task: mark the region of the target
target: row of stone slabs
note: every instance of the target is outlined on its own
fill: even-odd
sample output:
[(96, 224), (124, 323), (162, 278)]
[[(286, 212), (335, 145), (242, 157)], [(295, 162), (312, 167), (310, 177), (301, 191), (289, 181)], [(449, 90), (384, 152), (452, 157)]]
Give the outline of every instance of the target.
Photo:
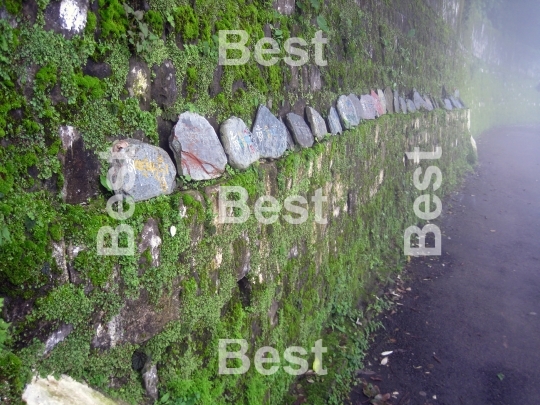
[(132, 139), (117, 141), (112, 150), (117, 153), (111, 161), (112, 178), (118, 178), (119, 174), (130, 172), (133, 178), (127, 184), (114, 187), (116, 192), (132, 197), (136, 201), (146, 200), (162, 194), (168, 194), (173, 191), (177, 171), (187, 178), (197, 181), (219, 178), (224, 172), (227, 164), (236, 169), (246, 169), (261, 158), (274, 159), (280, 158), (287, 149), (310, 148), (316, 140), (321, 140), (328, 134), (337, 135), (360, 124), (361, 120), (371, 120), (387, 113), (405, 113), (420, 110), (431, 111), (435, 108), (441, 107), (449, 110), (464, 107), (458, 97), (451, 97), (444, 100), (442, 105), (428, 95), (423, 97), (414, 89), (408, 99), (401, 97), (398, 92), (387, 88), (383, 93), (381, 89), (359, 97), (353, 94), (339, 96), (335, 107), (330, 107), (326, 121), (313, 107), (306, 107), (305, 114), (307, 121), (301, 116), (291, 112), (286, 115), (284, 121), (275, 117), (265, 106), (261, 105), (258, 110), (252, 132), (240, 118), (231, 117), (220, 125), (220, 139), (211, 125), (204, 117), (188, 111), (180, 115), (169, 139), (169, 143), (177, 163), (176, 168), (169, 156), (163, 149)]

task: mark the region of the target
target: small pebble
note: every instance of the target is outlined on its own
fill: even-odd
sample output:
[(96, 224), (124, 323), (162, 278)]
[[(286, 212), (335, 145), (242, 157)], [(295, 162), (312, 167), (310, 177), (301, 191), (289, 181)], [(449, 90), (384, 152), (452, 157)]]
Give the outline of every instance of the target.
[(426, 392), (422, 391), (421, 392), (420, 390), (419, 395), (425, 397), (427, 395)]

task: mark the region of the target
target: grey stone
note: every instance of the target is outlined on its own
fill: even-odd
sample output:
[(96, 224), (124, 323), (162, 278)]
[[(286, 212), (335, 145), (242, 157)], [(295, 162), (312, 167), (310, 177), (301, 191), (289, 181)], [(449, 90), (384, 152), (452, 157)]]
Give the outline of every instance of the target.
[(457, 109), (463, 108), (459, 102), (454, 96), (450, 96), (449, 98), (453, 107)]
[(221, 139), (226, 154), (227, 154), (230, 166), (236, 169), (246, 169), (253, 163), (259, 160), (259, 153), (252, 140), (252, 135), (245, 123), (240, 118), (232, 117), (222, 123), (220, 129)]
[(364, 108), (360, 100), (356, 95), (352, 94), (348, 96), (352, 103), (355, 109), (356, 115), (360, 121), (361, 119), (365, 119), (364, 116), (366, 115), (364, 109)]
[(45, 343), (45, 348), (43, 354), (45, 355), (51, 352), (55, 346), (65, 340), (68, 335), (72, 332), (74, 328), (72, 324), (62, 324), (62, 326), (57, 330), (50, 335)]
[(260, 104), (252, 130), (253, 136), (253, 142), (259, 153), (261, 158), (267, 158), (276, 159), (281, 157), (287, 148), (287, 130), (283, 122), (280, 122), (270, 111), (266, 106)]
[(375, 104), (375, 108), (377, 112), (378, 116), (384, 115), (385, 111), (379, 98), (378, 94), (373, 90), (371, 90), (371, 94), (370, 94), (373, 99)]
[(354, 126), (359, 125), (359, 118), (357, 115), (354, 105), (352, 101), (348, 96), (343, 95), (338, 98), (337, 103), (337, 110), (341, 120), (344, 129), (350, 129)]
[(142, 376), (144, 383), (145, 388), (147, 396), (157, 402), (158, 396), (158, 384), (159, 382), (156, 365), (152, 363), (150, 359), (148, 359), (142, 371)]
[(312, 133), (318, 140), (322, 140), (328, 133), (325, 120), (323, 118), (316, 110), (311, 107), (307, 106), (305, 110), (307, 119), (309, 123)]
[(63, 126), (59, 128), (59, 135), (62, 142), (62, 147), (63, 151), (59, 157), (62, 163), (64, 180), (63, 188), (61, 194), (64, 201), (71, 204), (78, 204), (86, 202), (91, 198), (99, 195), (100, 191), (99, 181), (100, 171), (100, 163), (98, 158), (92, 150), (86, 148), (83, 140), (77, 129), (71, 126)]
[(313, 91), (317, 91), (321, 89), (322, 87), (321, 74), (319, 69), (317, 65), (311, 65), (309, 69), (309, 74), (310, 90)]
[(280, 13), (284, 15), (290, 15), (294, 13), (295, 7), (295, 0), (274, 0), (273, 5), (274, 9), (278, 11)]
[(329, 111), (328, 118), (328, 124), (330, 131), (332, 135), (335, 135), (343, 133), (343, 130), (336, 109), (332, 106)]
[(312, 146), (314, 142), (313, 136), (308, 126), (302, 117), (294, 113), (288, 113), (285, 118), (285, 121), (290, 129), (295, 142), (303, 148), (307, 148)]
[(227, 157), (214, 129), (205, 118), (195, 113), (189, 112), (185, 112), (179, 116), (178, 120), (169, 139), (169, 144), (175, 157), (178, 172), (185, 176), (189, 176), (194, 180), (207, 180), (220, 177), (224, 172), (227, 161)]
[(385, 114), (388, 112), (386, 100), (385, 95), (381, 89), (377, 89), (377, 93), (379, 101), (380, 101), (383, 113), (381, 114)]
[[(116, 194), (121, 194), (132, 197), (135, 202), (147, 200), (165, 194), (169, 194), (173, 192), (175, 185), (175, 180), (176, 172), (174, 164), (167, 153), (162, 149), (135, 139), (124, 139), (126, 140), (116, 141), (113, 145), (113, 155), (111, 161), (111, 168), (108, 176), (115, 190)], [(115, 184), (120, 176), (123, 180), (119, 184)]]
[(425, 101), (416, 90), (413, 90), (413, 92), (412, 99), (417, 110), (426, 109)]
[(445, 99), (444, 100), (444, 105), (446, 110), (453, 110), (453, 107), (451, 101), (447, 98)]
[(424, 95), (423, 99), (424, 99), (425, 108), (429, 111), (433, 111), (434, 107), (431, 101), (427, 95)]
[(279, 119), (280, 122), (284, 127), (286, 131), (287, 135), (287, 150), (296, 151), (298, 148), (294, 141), (294, 140), (290, 132), (287, 128), (281, 117)]
[(372, 95), (362, 95), (360, 99), (360, 102), (362, 106), (363, 112), (362, 116), (360, 117), (363, 119), (369, 120), (374, 119), (378, 116), (378, 113), (375, 107), (375, 100), (370, 96)]
[(151, 259), (151, 263), (150, 263), (152, 267), (158, 267), (160, 264), (160, 252), (162, 241), (160, 234), (159, 227), (157, 222), (154, 218), (149, 218), (146, 222), (141, 233), (139, 237), (138, 250), (140, 254), (148, 250), (149, 250)]
[(63, 0), (59, 2), (49, 2), (44, 12), (45, 24), (45, 30), (51, 30), (62, 35), (69, 39), (83, 32), (86, 25), (88, 8), (89, 4), (88, 0)]
[(406, 114), (408, 112), (407, 108), (407, 104), (404, 98), (403, 97), (399, 97), (400, 107), (402, 113)]
[(416, 112), (416, 107), (413, 101), (409, 99), (406, 100), (407, 106), (407, 108), (409, 112)]
[(386, 101), (386, 105), (387, 111), (388, 113), (392, 114), (395, 112), (394, 103), (394, 97), (392, 91), (389, 87), (386, 87), (384, 91), (384, 97)]
[(176, 82), (176, 71), (173, 64), (170, 60), (166, 60), (160, 65), (154, 65), (152, 69), (154, 78), (151, 87), (151, 96), (153, 100), (155, 100), (158, 106), (166, 108), (172, 106), (176, 101), (178, 93)]
[(401, 111), (399, 96), (399, 93), (396, 89), (393, 93), (394, 107), (394, 109), (396, 113), (400, 113)]
[(138, 99), (140, 108), (145, 111), (149, 110), (151, 96), (150, 75), (150, 71), (146, 63), (136, 58), (130, 58), (129, 68), (126, 81), (126, 89), (130, 97), (134, 97)]

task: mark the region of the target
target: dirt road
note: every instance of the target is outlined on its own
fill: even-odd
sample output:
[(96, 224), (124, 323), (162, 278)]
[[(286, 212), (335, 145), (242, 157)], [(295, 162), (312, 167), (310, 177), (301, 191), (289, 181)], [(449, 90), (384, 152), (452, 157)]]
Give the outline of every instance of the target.
[[(540, 127), (511, 127), (492, 130), (483, 135), (478, 143), (480, 164), (476, 173), (469, 175), (461, 189), (444, 201), (444, 214), (438, 224), (443, 233), (442, 256), (437, 258), (416, 258), (410, 264), (402, 277), (408, 279), (404, 286), (412, 288), (399, 303), (398, 312), (384, 317), (385, 330), (379, 333), (366, 360), (367, 372), (359, 376), (379, 387), (382, 394), (399, 392), (388, 404), (507, 405), (540, 404)], [(360, 386), (351, 395), (352, 404), (369, 403)], [(380, 365), (383, 351), (392, 351), (387, 366)]]

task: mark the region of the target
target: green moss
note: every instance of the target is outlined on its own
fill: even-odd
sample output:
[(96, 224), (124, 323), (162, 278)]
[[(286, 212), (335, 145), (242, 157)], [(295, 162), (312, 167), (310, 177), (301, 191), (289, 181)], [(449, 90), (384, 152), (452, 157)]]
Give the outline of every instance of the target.
[(99, 0), (99, 11), (101, 19), (101, 33), (102, 37), (122, 38), (127, 33), (128, 21), (126, 13), (121, 3), (117, 0)]
[(19, 14), (21, 12), (22, 8), (22, 0), (5, 0), (4, 2), (6, 9), (10, 14), (15, 16)]
[(97, 17), (95, 13), (91, 11), (87, 11), (87, 20), (85, 28), (85, 33), (88, 35), (93, 35), (97, 26)]
[(157, 12), (153, 10), (150, 10), (145, 13), (144, 17), (144, 21), (148, 24), (151, 29), (156, 35), (161, 36), (162, 33), (164, 28), (164, 22), (161, 13)]
[(195, 39), (199, 36), (199, 18), (190, 5), (176, 7), (173, 11), (173, 15), (175, 24), (175, 28), (176, 32), (181, 34), (184, 41), (187, 41)]

